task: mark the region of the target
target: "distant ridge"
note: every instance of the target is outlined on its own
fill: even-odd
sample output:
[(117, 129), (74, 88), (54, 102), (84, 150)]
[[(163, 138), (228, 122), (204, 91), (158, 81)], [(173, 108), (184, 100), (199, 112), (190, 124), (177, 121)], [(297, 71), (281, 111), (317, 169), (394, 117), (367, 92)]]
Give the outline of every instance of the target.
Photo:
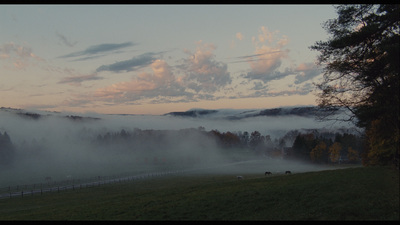
[(20, 109), (2, 107), (1, 106), (0, 111), (12, 113), (25, 118), (29, 119), (38, 120), (45, 117), (55, 116), (59, 116), (73, 121), (94, 120), (100, 120), (100, 118), (90, 117), (85, 117), (74, 115), (61, 115), (60, 113), (56, 112), (30, 112), (26, 110)]
[(300, 107), (283, 107), (267, 109), (259, 109), (255, 110), (243, 109), (224, 109), (218, 110), (196, 109), (192, 109), (187, 111), (181, 112), (171, 112), (163, 115), (168, 116), (182, 117), (201, 118), (209, 118), (235, 120), (253, 117), (267, 116), (271, 117), (284, 116), (293, 116), (310, 117), (314, 117), (321, 112), (318, 106), (302, 106)]
[[(298, 107), (282, 107), (266, 109), (217, 109), (219, 110), (211, 109), (202, 109), (198, 108), (185, 111), (170, 112), (162, 115), (162, 116), (166, 116), (186, 118), (220, 119), (231, 120), (238, 120), (247, 118), (260, 117), (296, 116), (305, 117), (310, 118), (320, 116), (322, 112), (318, 106), (300, 106)], [(26, 118), (36, 120), (46, 117), (55, 116), (65, 118), (74, 121), (87, 121), (100, 120), (101, 118), (86, 116), (74, 115), (58, 112), (34, 111), (34, 112), (22, 109), (0, 107), (0, 111), (11, 113)], [(135, 116), (135, 114), (114, 114), (112, 115), (129, 116)], [(336, 114), (339, 114), (341, 110), (337, 110)]]
[(190, 110), (183, 112), (171, 112), (163, 115), (181, 116), (186, 117), (196, 117), (208, 115), (219, 112), (217, 111), (219, 110), (212, 110), (200, 109), (196, 109), (194, 110)]

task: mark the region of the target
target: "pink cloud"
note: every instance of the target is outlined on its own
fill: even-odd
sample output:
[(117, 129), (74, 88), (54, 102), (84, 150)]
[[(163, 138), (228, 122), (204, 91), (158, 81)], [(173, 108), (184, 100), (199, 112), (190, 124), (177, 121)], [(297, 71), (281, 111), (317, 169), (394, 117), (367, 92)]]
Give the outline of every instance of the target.
[(266, 46), (264, 45), (256, 49), (255, 54), (257, 54), (257, 56), (253, 58), (248, 60), (249, 63), (253, 73), (258, 74), (265, 74), (270, 73), (279, 68), (282, 63), (282, 59), (286, 58), (287, 56), (287, 51), (283, 51), (279, 48)]
[(243, 40), (244, 39), (244, 35), (242, 33), (238, 32), (237, 34), (236, 32), (236, 38), (239, 40)]
[(231, 82), (230, 74), (227, 70), (227, 66), (225, 63), (215, 60), (215, 56), (213, 52), (216, 48), (213, 44), (207, 43), (203, 43), (202, 41), (198, 41), (196, 49), (194, 53), (186, 49), (185, 53), (189, 55), (181, 66), (183, 70), (184, 76), (183, 80), (189, 88), (197, 92), (214, 92), (218, 90)]
[(247, 57), (247, 62), (249, 63), (251, 70), (245, 77), (249, 79), (254, 79), (261, 80), (265, 82), (275, 79), (280, 79), (288, 75), (287, 73), (283, 73), (278, 71), (279, 68), (282, 64), (283, 60), (288, 57), (288, 50), (283, 48), (288, 44), (288, 39), (285, 35), (278, 37), (279, 31), (270, 32), (266, 27), (262, 26), (259, 31), (258, 38), (254, 37), (252, 39), (255, 49), (254, 55), (250, 57)]
[(298, 65), (296, 69), (295, 70), (296, 75), (295, 80), (295, 84), (297, 84), (305, 82), (321, 74), (322, 73), (322, 69), (317, 66), (316, 64), (312, 63), (303, 63), (299, 65)]
[(144, 72), (139, 74), (137, 77), (129, 81), (117, 83), (101, 89), (97, 89), (93, 95), (97, 100), (131, 101), (135, 101), (144, 98), (153, 98), (159, 96), (169, 96), (167, 95), (175, 96), (178, 92), (182, 91), (172, 72), (170, 67), (165, 61), (161, 60), (155, 60), (151, 65), (153, 72), (151, 73)]
[[(151, 72), (142, 72), (132, 79), (128, 81), (116, 83), (96, 90), (92, 93), (85, 95), (77, 96), (75, 101), (69, 101), (69, 104), (80, 103), (87, 104), (84, 102), (96, 101), (112, 103), (139, 104), (145, 103), (176, 102), (195, 101), (199, 99), (214, 99), (213, 94), (224, 87), (231, 82), (230, 74), (227, 71), (227, 65), (221, 62), (215, 60), (214, 50), (217, 48), (212, 44), (204, 43), (200, 42), (197, 43), (197, 47), (195, 51), (183, 50), (188, 56), (183, 60), (183, 64), (177, 66), (176, 74), (174, 74), (173, 69), (168, 63), (163, 60), (157, 59), (150, 64)], [(83, 79), (94, 79), (97, 77), (88, 75), (86, 76), (68, 77), (66, 81), (72, 82), (75, 81), (79, 82)]]
[(20, 69), (24, 69), (29, 66), (32, 62), (32, 60), (37, 62), (40, 61), (44, 61), (43, 59), (33, 53), (32, 49), (29, 47), (24, 46), (16, 44), (15, 45), (12, 41), (11, 43), (3, 44), (0, 48), (0, 60), (4, 60), (4, 61), (8, 62), (5, 67), (8, 68)]

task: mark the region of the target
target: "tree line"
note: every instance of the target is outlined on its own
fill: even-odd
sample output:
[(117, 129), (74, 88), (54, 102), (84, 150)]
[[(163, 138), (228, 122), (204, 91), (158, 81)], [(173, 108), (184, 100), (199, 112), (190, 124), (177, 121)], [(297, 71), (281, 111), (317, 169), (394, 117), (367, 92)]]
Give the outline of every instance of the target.
[[(362, 137), (350, 133), (330, 132), (323, 132), (316, 130), (305, 132), (301, 132), (297, 130), (291, 130), (281, 137), (272, 139), (270, 135), (263, 135), (258, 131), (254, 131), (250, 133), (246, 131), (242, 132), (221, 132), (217, 130), (206, 131), (204, 127), (175, 130), (142, 130), (136, 128), (130, 131), (124, 129), (114, 132), (109, 131), (87, 140), (94, 148), (98, 150), (98, 154), (108, 153), (115, 154), (134, 152), (157, 153), (163, 153), (172, 155), (177, 153), (169, 150), (176, 148), (181, 148), (185, 150), (179, 153), (189, 152), (196, 147), (200, 151), (223, 151), (228, 159), (230, 152), (239, 151), (245, 152), (250, 156), (274, 157), (298, 159), (316, 163), (360, 163), (363, 152), (363, 141)], [(33, 154), (37, 156), (41, 154), (41, 150), (46, 148), (46, 139), (38, 140), (34, 139), (29, 143), (26, 141), (18, 145), (13, 144), (9, 135), (5, 131), (3, 135), (0, 131), (0, 161), (1, 165), (10, 165), (15, 159), (17, 147), (26, 155)]]
[(197, 145), (205, 147), (209, 147), (208, 143), (213, 142), (219, 149), (223, 149), (227, 154), (231, 150), (246, 150), (249, 154), (267, 157), (275, 157), (299, 159), (315, 163), (361, 163), (364, 155), (364, 137), (350, 133), (312, 130), (307, 132), (301, 132), (297, 130), (291, 130), (281, 137), (272, 139), (270, 135), (263, 135), (258, 131), (254, 131), (250, 133), (246, 131), (242, 132), (221, 132), (217, 130), (206, 131), (203, 127), (173, 131), (171, 130), (145, 130), (135, 129), (132, 133), (123, 129), (117, 132), (108, 132), (103, 135), (98, 135), (95, 141), (99, 146), (114, 146), (123, 144), (124, 146), (146, 147), (145, 142), (150, 151), (154, 151), (150, 148), (167, 148), (171, 144), (171, 140), (175, 140), (173, 144), (177, 143), (179, 139), (184, 140), (190, 139), (194, 148)]
[(363, 138), (359, 136), (353, 134), (345, 133), (344, 134), (336, 133), (332, 139), (326, 136), (313, 133), (307, 133), (305, 134), (299, 134), (296, 138), (293, 144), (292, 149), (289, 154), (293, 157), (317, 163), (360, 163), (365, 156), (363, 155), (364, 145)]

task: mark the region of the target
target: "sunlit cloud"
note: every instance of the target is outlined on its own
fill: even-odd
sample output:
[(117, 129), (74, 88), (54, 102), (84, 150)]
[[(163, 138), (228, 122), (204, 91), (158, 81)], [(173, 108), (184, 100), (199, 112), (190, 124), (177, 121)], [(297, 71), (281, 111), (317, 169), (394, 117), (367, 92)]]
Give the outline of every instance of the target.
[[(302, 63), (297, 66), (295, 65), (284, 67), (283, 66), (285, 62), (290, 60), (289, 51), (286, 47), (289, 41), (288, 37), (285, 35), (280, 35), (278, 31), (269, 31), (267, 27), (262, 26), (259, 30), (259, 34), (252, 37), (252, 42), (255, 48), (254, 54), (235, 57), (230, 59), (236, 59), (228, 63), (242, 63), (246, 62), (250, 68), (248, 72), (242, 74), (241, 77), (248, 81), (246, 84), (248, 88), (247, 91), (249, 97), (270, 97), (296, 95), (304, 95), (310, 93), (311, 90), (306, 82), (319, 75), (322, 71), (312, 63)], [(284, 85), (275, 86), (277, 81)]]
[(313, 63), (301, 63), (295, 70), (296, 74), (297, 73), (295, 81), (295, 84), (299, 84), (309, 80), (321, 74), (323, 70)]
[[(227, 63), (217, 60), (215, 53), (216, 48), (215, 44), (198, 41), (194, 50), (185, 48), (183, 51), (186, 56), (178, 61), (177, 65), (170, 66), (165, 60), (160, 59), (161, 53), (150, 52), (135, 56), (128, 60), (118, 61), (114, 63), (99, 66), (94, 73), (82, 75), (78, 73), (73, 73), (62, 79), (60, 83), (78, 86), (83, 82), (104, 79), (97, 74), (104, 71), (115, 72), (134, 72), (131, 80), (111, 84), (84, 94), (78, 94), (63, 103), (66, 107), (89, 107), (95, 104), (104, 105), (132, 105), (151, 104), (193, 102), (207, 100), (266, 97), (301, 95), (309, 94), (311, 90), (307, 81), (318, 75), (320, 71), (311, 63), (303, 63), (297, 66), (282, 68), (283, 62), (289, 58), (286, 46), (289, 39), (285, 36), (278, 36), (279, 32), (270, 32), (265, 28), (260, 28), (261, 33), (253, 42), (255, 49), (253, 54), (231, 57), (231, 63), (248, 63), (249, 71), (233, 79), (228, 69)], [(290, 76), (289, 83), (280, 87), (276, 87), (270, 82), (278, 81)], [(148, 66), (152, 71), (140, 70)], [(236, 88), (240, 83), (240, 91)], [(231, 85), (233, 81), (238, 84)]]
[(276, 35), (280, 32), (278, 31), (272, 31), (274, 32), (269, 31), (267, 27), (263, 26), (261, 26), (259, 30), (259, 33), (257, 37), (253, 37), (252, 39), (254, 43), (258, 43), (257, 42), (264, 44), (265, 42), (270, 43), (271, 43), (276, 39)]
[(251, 69), (244, 77), (251, 80), (260, 80), (266, 82), (277, 79), (281, 79), (290, 74), (289, 73), (287, 68), (283, 73), (278, 70), (281, 67), (283, 60), (288, 58), (288, 54), (289, 50), (283, 49), (288, 42), (287, 36), (278, 37), (279, 31), (270, 32), (266, 27), (262, 26), (259, 31), (259, 35), (257, 37), (253, 37), (252, 40), (255, 47), (255, 54), (244, 58), (249, 64)]
[(22, 69), (24, 69), (33, 63), (45, 60), (39, 57), (40, 56), (35, 55), (30, 47), (26, 46), (19, 45), (12, 42), (0, 46), (0, 60), (6, 62), (5, 64), (5, 68)]
[(185, 48), (184, 52), (189, 56), (183, 60), (183, 64), (179, 66), (183, 72), (184, 76), (183, 80), (188, 87), (198, 93), (198, 92), (202, 91), (210, 93), (214, 92), (218, 90), (226, 85), (231, 83), (231, 77), (229, 72), (228, 72), (226, 63), (220, 62), (215, 59), (214, 51), (216, 48), (213, 44), (205, 43), (199, 41), (196, 48), (195, 53)]
[(287, 51), (280, 51), (279, 49), (271, 48), (267, 46), (263, 46), (262, 48), (256, 50), (256, 54), (257, 56), (246, 59), (250, 66), (251, 71), (246, 74), (245, 78), (253, 80), (261, 80), (267, 82), (271, 80), (280, 79), (284, 78), (285, 76), (289, 75), (288, 71), (282, 72), (278, 71), (282, 64), (282, 59), (287, 57)]
[(244, 39), (244, 35), (242, 33), (238, 32), (237, 34), (236, 32), (236, 38), (241, 41), (242, 40)]
[(96, 90), (92, 96), (99, 100), (122, 102), (125, 101), (136, 101), (142, 99), (149, 99), (161, 96), (173, 97), (186, 95), (185, 88), (181, 86), (173, 74), (169, 65), (164, 60), (155, 60), (151, 65), (152, 73), (143, 72), (136, 77), (129, 81), (113, 84), (107, 87)]
[[(215, 46), (211, 44), (205, 44), (200, 41), (197, 45), (195, 52), (185, 49), (184, 51), (187, 55), (179, 66), (172, 68), (166, 61), (156, 58), (154, 53), (148, 53), (135, 57), (130, 60), (119, 62), (106, 66), (99, 67), (97, 72), (106, 70), (115, 72), (124, 71), (131, 71), (148, 65), (152, 71), (150, 72), (141, 72), (128, 81), (116, 83), (110, 85), (96, 90), (88, 94), (76, 96), (76, 100), (69, 100), (64, 103), (71, 105), (84, 104), (91, 104), (94, 102), (104, 102), (104, 104), (135, 104), (148, 103), (153, 104), (160, 103), (183, 102), (194, 102), (200, 100), (214, 100), (219, 98), (213, 94), (221, 90), (231, 82), (231, 78), (226, 64), (216, 61), (214, 53)], [(63, 79), (63, 83), (77, 84), (86, 80), (101, 79), (94, 74), (82, 76), (71, 76)]]

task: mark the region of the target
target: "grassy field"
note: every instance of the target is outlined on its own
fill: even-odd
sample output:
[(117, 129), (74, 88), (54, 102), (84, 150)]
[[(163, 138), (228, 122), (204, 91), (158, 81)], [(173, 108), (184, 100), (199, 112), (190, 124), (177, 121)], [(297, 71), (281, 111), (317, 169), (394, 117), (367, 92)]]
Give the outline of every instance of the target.
[(399, 172), (385, 167), (359, 167), (345, 169), (300, 173), (288, 175), (274, 175), (266, 177), (262, 174), (247, 174), (243, 180), (238, 180), (232, 175), (199, 175), (188, 176), (184, 175), (168, 176), (116, 184), (111, 184), (95, 187), (76, 190), (68, 190), (57, 193), (51, 193), (0, 200), (0, 220), (399, 220)]

